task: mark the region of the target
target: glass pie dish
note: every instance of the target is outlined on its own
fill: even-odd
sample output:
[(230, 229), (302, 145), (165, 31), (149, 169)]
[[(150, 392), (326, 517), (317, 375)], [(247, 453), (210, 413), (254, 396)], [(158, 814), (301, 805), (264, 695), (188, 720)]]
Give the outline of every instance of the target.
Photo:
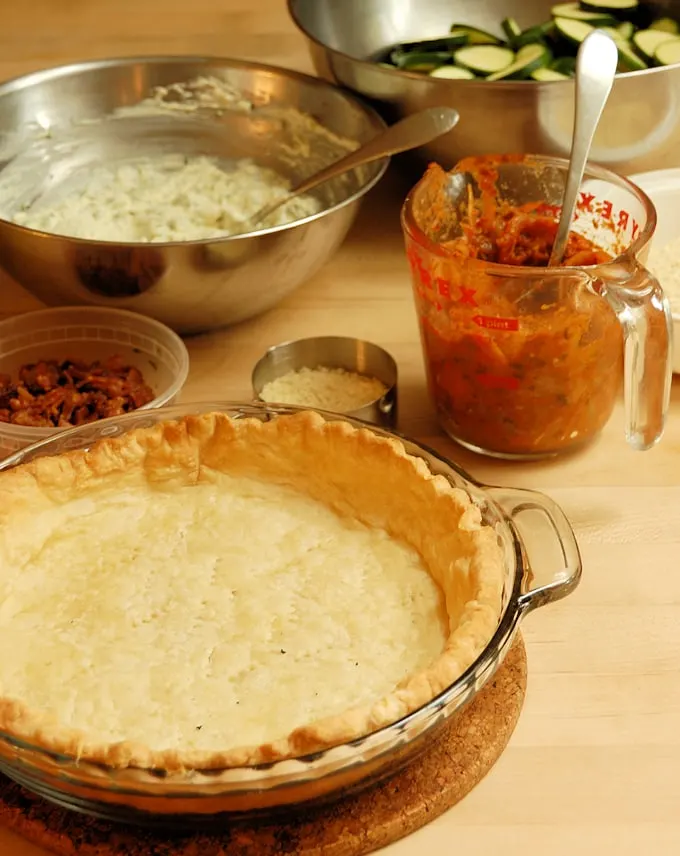
[[(582, 570), (576, 539), (563, 512), (548, 497), (532, 491), (482, 485), (430, 449), (400, 436), (408, 453), (424, 460), (432, 472), (445, 476), (454, 486), (464, 489), (479, 506), (486, 523), (494, 528), (503, 553), (505, 568), (503, 606), (495, 633), (476, 661), (461, 676), (434, 699), (398, 721), (355, 740), (315, 753), (283, 761), (224, 769), (169, 771), (130, 767), (119, 769), (39, 748), (0, 731), (0, 771), (29, 790), (61, 806), (111, 820), (165, 826), (189, 826), (260, 813), (265, 814), (335, 798), (388, 777), (426, 748), (449, 720), (487, 684), (505, 658), (523, 617), (535, 608), (565, 597), (577, 586)], [(154, 411), (138, 412), (72, 429), (22, 450), (0, 464), (3, 470), (38, 457), (88, 447), (98, 440), (191, 414), (220, 411), (234, 418), (254, 417), (267, 422), (302, 408), (252, 404), (206, 403), (170, 406)], [(348, 417), (322, 412), (324, 420), (340, 419), (385, 437), (395, 434)]]

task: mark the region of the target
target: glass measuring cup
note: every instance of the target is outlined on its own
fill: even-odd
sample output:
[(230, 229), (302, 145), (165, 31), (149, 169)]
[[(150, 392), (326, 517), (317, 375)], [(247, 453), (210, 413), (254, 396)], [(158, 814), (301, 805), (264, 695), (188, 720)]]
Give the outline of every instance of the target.
[(466, 256), (457, 240), (469, 222), (470, 205), (489, 214), (491, 205), (525, 206), (554, 226), (559, 216), (568, 164), (564, 159), (530, 155), (507, 155), (464, 159), (448, 174), (433, 165), (409, 194), (402, 209), (402, 220), (429, 386), (441, 426), (457, 443), (478, 452), (504, 458), (530, 459), (555, 455), (587, 443), (601, 430), (611, 415), (623, 375), (627, 440), (634, 449), (646, 450), (661, 437), (670, 394), (672, 325), (671, 310), (658, 282), (643, 266), (657, 221), (650, 198), (630, 182), (607, 170), (592, 166), (586, 172), (572, 229), (603, 251), (605, 260), (591, 265), (586, 256), (574, 255), (569, 266), (549, 267), (503, 264)]

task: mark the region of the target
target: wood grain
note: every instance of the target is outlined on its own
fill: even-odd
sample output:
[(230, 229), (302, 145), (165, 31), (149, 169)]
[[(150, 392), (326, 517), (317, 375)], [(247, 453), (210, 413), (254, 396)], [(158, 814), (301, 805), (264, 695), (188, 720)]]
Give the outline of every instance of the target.
[[(675, 380), (667, 431), (658, 448), (640, 455), (625, 446), (620, 405), (599, 440), (582, 453), (549, 463), (503, 465), (458, 449), (438, 431), (427, 396), (398, 217), (407, 182), (393, 169), (367, 199), (355, 228), (340, 252), (312, 281), (266, 315), (230, 330), (188, 340), (193, 365), (184, 400), (250, 398), (250, 369), (265, 347), (286, 339), (312, 334), (345, 334), (366, 337), (388, 348), (400, 364), (401, 431), (417, 436), (453, 458), (482, 481), (541, 489), (561, 503), (576, 528), (584, 559), (584, 582), (569, 600), (529, 616), (523, 628), (531, 665), (530, 687), (523, 716), (507, 751), (489, 776), (452, 811), (387, 850), (393, 856), (462, 852), (485, 855), (498, 851), (507, 856), (599, 856), (603, 851), (625, 856), (680, 853), (680, 597), (680, 391)], [(304, 43), (287, 18), (284, 0), (37, 0), (30, 3), (4, 3), (0, 33), (0, 77), (5, 78), (48, 65), (80, 58), (167, 52), (209, 53), (258, 59), (310, 71)], [(30, 310), (38, 304), (15, 284), (0, 279), (0, 315)], [(0, 834), (0, 853), (10, 856), (37, 856), (41, 851)]]

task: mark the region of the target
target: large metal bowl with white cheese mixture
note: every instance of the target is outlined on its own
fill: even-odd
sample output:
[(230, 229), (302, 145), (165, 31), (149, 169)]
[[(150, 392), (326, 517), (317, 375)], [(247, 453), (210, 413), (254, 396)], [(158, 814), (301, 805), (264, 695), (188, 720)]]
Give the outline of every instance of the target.
[[(313, 191), (310, 207), (290, 211), (295, 220), (239, 235), (185, 239), (181, 215), (184, 202), (207, 218), (219, 200), (199, 197), (191, 175), (169, 203), (166, 192), (149, 206), (149, 219), (162, 220), (162, 213), (169, 211), (168, 239), (158, 232), (132, 241), (116, 237), (116, 217), (125, 217), (119, 184), (113, 193), (101, 178), (102, 170), (127, 170), (128, 187), (139, 196), (139, 181), (129, 170), (167, 168), (169, 173), (207, 158), (211, 168), (234, 174), (243, 160), (271, 170), (292, 185), (372, 138), (386, 125), (371, 108), (331, 85), (302, 74), (257, 63), (202, 57), (145, 57), (84, 62), (33, 73), (0, 85), (0, 266), (30, 292), (49, 305), (98, 305), (129, 309), (155, 318), (183, 334), (223, 327), (268, 310), (316, 272), (338, 248), (354, 220), (362, 197), (384, 174), (387, 159), (354, 170)], [(33, 213), (70, 203), (71, 219), (81, 230), (77, 238), (36, 223)], [(90, 210), (80, 218), (71, 200), (88, 197)], [(249, 199), (253, 214), (264, 200)], [(232, 211), (241, 204), (231, 197)], [(211, 186), (206, 172), (203, 185)]]

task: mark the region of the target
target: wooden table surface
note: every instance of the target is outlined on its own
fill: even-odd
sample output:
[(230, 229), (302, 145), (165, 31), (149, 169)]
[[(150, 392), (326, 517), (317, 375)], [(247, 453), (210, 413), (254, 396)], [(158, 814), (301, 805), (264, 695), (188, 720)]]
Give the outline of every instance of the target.
[[(423, 369), (397, 213), (405, 190), (404, 180), (393, 171), (367, 199), (358, 222), (341, 250), (319, 275), (267, 315), (231, 329), (187, 340), (193, 366), (183, 400), (250, 398), (249, 370), (264, 348), (282, 340), (312, 334), (347, 334), (371, 339), (388, 348), (400, 364), (401, 430), (422, 439), (446, 453), (482, 481), (542, 489), (562, 505), (577, 532), (584, 563), (583, 583), (571, 598), (531, 615), (524, 625), (529, 661), (529, 691), (520, 723), (507, 751), (488, 777), (461, 804), (423, 830), (386, 850), (393, 856), (460, 853), (517, 856), (597, 856), (606, 851), (622, 856), (660, 856), (680, 851), (680, 411), (680, 390), (676, 382), (667, 431), (659, 447), (642, 455), (625, 447), (620, 406), (599, 441), (578, 456), (543, 464), (500, 464), (463, 452), (439, 433), (424, 387)], [(75, 59), (150, 53), (211, 54), (250, 58), (312, 71), (303, 41), (289, 21), (282, 0), (34, 0), (4, 4), (0, 32), (0, 79)], [(0, 279), (0, 316), (35, 309), (39, 304), (11, 281)], [(0, 830), (0, 853), (10, 856), (37, 856), (41, 851)]]

